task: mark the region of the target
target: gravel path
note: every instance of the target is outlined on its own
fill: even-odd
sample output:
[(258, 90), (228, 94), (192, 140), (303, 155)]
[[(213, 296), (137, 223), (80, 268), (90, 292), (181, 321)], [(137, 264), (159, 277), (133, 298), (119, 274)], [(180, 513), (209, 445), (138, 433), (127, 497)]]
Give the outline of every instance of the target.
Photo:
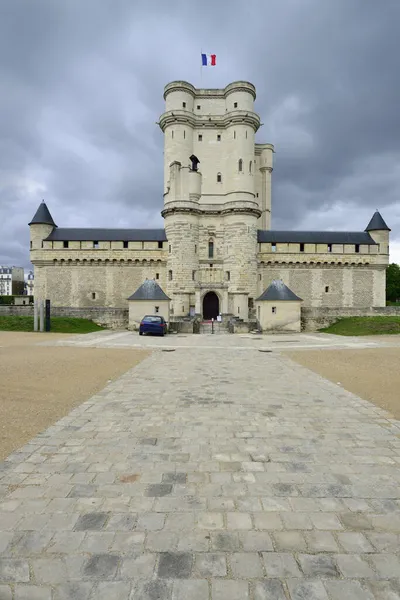
[(394, 348), (338, 350), (291, 352), (286, 354), (300, 364), (310, 369), (335, 383), (339, 383), (344, 388), (388, 411), (396, 418), (400, 420), (400, 347)]
[(36, 334), (9, 332), (0, 332), (0, 431), (0, 460), (68, 413), (73, 408), (89, 398), (96, 392), (102, 390), (109, 380), (115, 379), (142, 360), (150, 352), (143, 350), (113, 350), (89, 348), (45, 347), (35, 345), (47, 340), (52, 341), (72, 338), (55, 334)]

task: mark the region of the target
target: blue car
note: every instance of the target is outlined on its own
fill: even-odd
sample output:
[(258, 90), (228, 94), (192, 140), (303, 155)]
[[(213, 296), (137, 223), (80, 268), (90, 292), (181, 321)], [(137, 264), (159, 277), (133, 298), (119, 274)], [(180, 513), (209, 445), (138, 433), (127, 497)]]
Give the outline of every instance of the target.
[(139, 331), (139, 335), (148, 334), (146, 333), (164, 336), (167, 332), (167, 324), (165, 320), (162, 316), (154, 315), (155, 316), (149, 315), (144, 316), (140, 324)]

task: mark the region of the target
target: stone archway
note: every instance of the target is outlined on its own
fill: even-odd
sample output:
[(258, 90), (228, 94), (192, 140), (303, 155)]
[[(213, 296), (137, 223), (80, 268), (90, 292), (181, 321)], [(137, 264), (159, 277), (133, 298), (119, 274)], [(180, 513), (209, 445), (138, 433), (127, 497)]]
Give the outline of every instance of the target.
[(206, 320), (211, 320), (212, 318), (216, 319), (219, 313), (219, 297), (215, 292), (211, 291), (206, 293), (203, 299), (203, 318)]

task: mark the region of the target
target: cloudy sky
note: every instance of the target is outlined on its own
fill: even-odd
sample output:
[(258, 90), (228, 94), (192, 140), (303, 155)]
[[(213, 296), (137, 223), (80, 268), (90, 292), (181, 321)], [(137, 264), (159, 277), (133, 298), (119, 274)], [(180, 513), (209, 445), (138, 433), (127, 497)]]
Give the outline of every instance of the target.
[(29, 265), (29, 220), (44, 197), (58, 226), (162, 227), (161, 215), (163, 184), (162, 134), (155, 123), (163, 110), (163, 86), (171, 80), (185, 79), (200, 87), (200, 51), (217, 54), (218, 67), (203, 70), (202, 87), (223, 87), (232, 80), (245, 79), (257, 85), (257, 108), (264, 124), (257, 135), (258, 141), (274, 143), (276, 149), (273, 182), (273, 228), (363, 230), (377, 207), (392, 230), (392, 260), (400, 263), (400, 103), (399, 42), (400, 0), (208, 0), (197, 2), (173, 0), (2, 0), (0, 7), (0, 264)]

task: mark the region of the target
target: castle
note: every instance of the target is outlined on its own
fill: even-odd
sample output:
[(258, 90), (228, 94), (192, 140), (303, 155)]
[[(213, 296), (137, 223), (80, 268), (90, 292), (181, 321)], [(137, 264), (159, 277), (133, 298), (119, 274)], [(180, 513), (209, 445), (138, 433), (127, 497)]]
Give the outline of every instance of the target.
[(273, 280), (282, 280), (309, 307), (385, 307), (385, 273), (389, 256), (389, 228), (377, 210), (364, 231), (279, 231), (271, 229), (271, 183), (274, 145), (255, 143), (255, 135), (260, 125), (260, 117), (254, 110), (256, 91), (252, 84), (244, 81), (233, 82), (223, 89), (198, 89), (183, 80), (167, 84), (164, 91), (165, 110), (158, 122), (164, 137), (164, 204), (162, 212), (166, 229), (82, 229), (57, 227), (44, 201), (30, 223), (30, 253), (35, 272), (35, 298), (49, 298), (54, 306), (87, 307), (128, 307), (128, 299), (146, 279), (155, 280), (170, 299), (170, 320), (197, 315), (207, 320), (220, 314), (247, 320), (256, 318), (255, 301)]

